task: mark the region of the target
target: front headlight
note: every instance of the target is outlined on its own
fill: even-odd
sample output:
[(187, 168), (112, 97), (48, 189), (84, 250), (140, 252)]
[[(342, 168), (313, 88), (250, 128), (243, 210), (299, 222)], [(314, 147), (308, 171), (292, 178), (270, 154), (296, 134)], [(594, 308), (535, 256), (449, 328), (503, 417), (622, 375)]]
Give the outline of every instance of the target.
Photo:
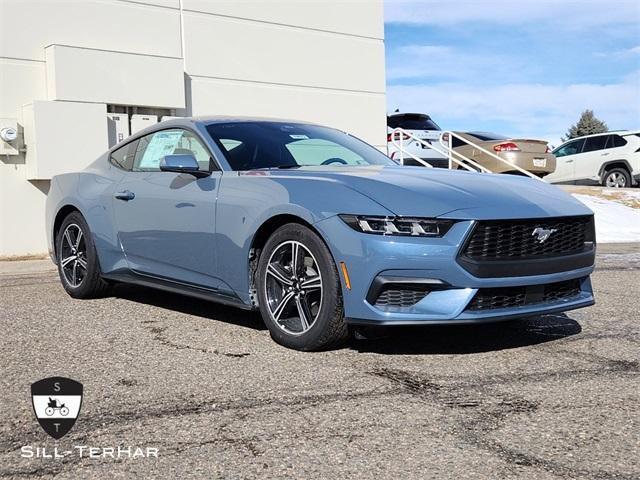
[(444, 236), (454, 223), (452, 220), (445, 220), (425, 218), (392, 217), (370, 216), (361, 216), (344, 214), (339, 216), (345, 223), (355, 230), (365, 233), (383, 235), (435, 237), (440, 237)]

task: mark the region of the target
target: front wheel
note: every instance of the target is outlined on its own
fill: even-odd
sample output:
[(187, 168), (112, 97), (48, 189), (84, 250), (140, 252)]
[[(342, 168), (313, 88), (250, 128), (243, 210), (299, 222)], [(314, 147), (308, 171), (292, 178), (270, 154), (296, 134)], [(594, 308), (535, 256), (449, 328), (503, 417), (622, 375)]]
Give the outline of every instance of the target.
[(63, 286), (69, 295), (75, 298), (95, 298), (104, 295), (108, 288), (108, 284), (102, 279), (96, 249), (88, 226), (82, 215), (78, 212), (72, 212), (63, 221), (56, 238), (56, 251), (59, 275)]
[(317, 234), (301, 224), (287, 224), (277, 230), (268, 240), (261, 254), (258, 266), (257, 286), (261, 314), (274, 340), (282, 345), (292, 349), (309, 351), (329, 349), (347, 340), (348, 332), (344, 319), (341, 286), (337, 270), (329, 250)]

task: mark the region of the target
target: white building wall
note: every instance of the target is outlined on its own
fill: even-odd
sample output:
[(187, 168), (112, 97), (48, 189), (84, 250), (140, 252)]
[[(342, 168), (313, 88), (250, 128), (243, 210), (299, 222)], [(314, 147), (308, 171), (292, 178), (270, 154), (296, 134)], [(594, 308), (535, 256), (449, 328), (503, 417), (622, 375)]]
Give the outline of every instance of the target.
[[(22, 111), (31, 112), (23, 106), (39, 100), (121, 104), (179, 109), (177, 113), (199, 115), (251, 115), (308, 120), (344, 129), (383, 149), (386, 136), (382, 0), (135, 0), (0, 0), (0, 118), (16, 118), (23, 127)], [(45, 179), (34, 180), (31, 156), (22, 154), (18, 156), (0, 156), (0, 256), (45, 253), (44, 204), (49, 182)], [(67, 166), (63, 152), (57, 157), (48, 152), (47, 162), (56, 162), (55, 168), (41, 168), (37, 171), (64, 171)], [(104, 148), (99, 134), (94, 135), (95, 148)], [(156, 81), (165, 71), (166, 79)], [(108, 132), (105, 118), (104, 137)]]

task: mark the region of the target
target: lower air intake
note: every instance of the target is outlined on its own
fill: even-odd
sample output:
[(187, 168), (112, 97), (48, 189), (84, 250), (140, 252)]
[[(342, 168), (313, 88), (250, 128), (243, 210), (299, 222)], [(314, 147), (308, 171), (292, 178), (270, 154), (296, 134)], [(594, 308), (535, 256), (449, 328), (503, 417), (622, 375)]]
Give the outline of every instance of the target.
[(580, 294), (580, 279), (572, 280), (541, 285), (514, 287), (492, 288), (480, 288), (466, 309), (475, 311), (480, 310), (519, 307), (533, 304), (554, 302), (565, 299), (569, 299)]

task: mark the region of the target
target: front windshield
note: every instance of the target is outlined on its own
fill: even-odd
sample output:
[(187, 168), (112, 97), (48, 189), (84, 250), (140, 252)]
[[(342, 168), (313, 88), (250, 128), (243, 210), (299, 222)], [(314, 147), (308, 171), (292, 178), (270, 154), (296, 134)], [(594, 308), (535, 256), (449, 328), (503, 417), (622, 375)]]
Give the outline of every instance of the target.
[(349, 166), (396, 165), (390, 159), (377, 149), (354, 137), (338, 130), (314, 125), (263, 121), (247, 122), (214, 123), (207, 126), (208, 133), (224, 154), (232, 169), (236, 171), (275, 168), (295, 168), (301, 166)]

